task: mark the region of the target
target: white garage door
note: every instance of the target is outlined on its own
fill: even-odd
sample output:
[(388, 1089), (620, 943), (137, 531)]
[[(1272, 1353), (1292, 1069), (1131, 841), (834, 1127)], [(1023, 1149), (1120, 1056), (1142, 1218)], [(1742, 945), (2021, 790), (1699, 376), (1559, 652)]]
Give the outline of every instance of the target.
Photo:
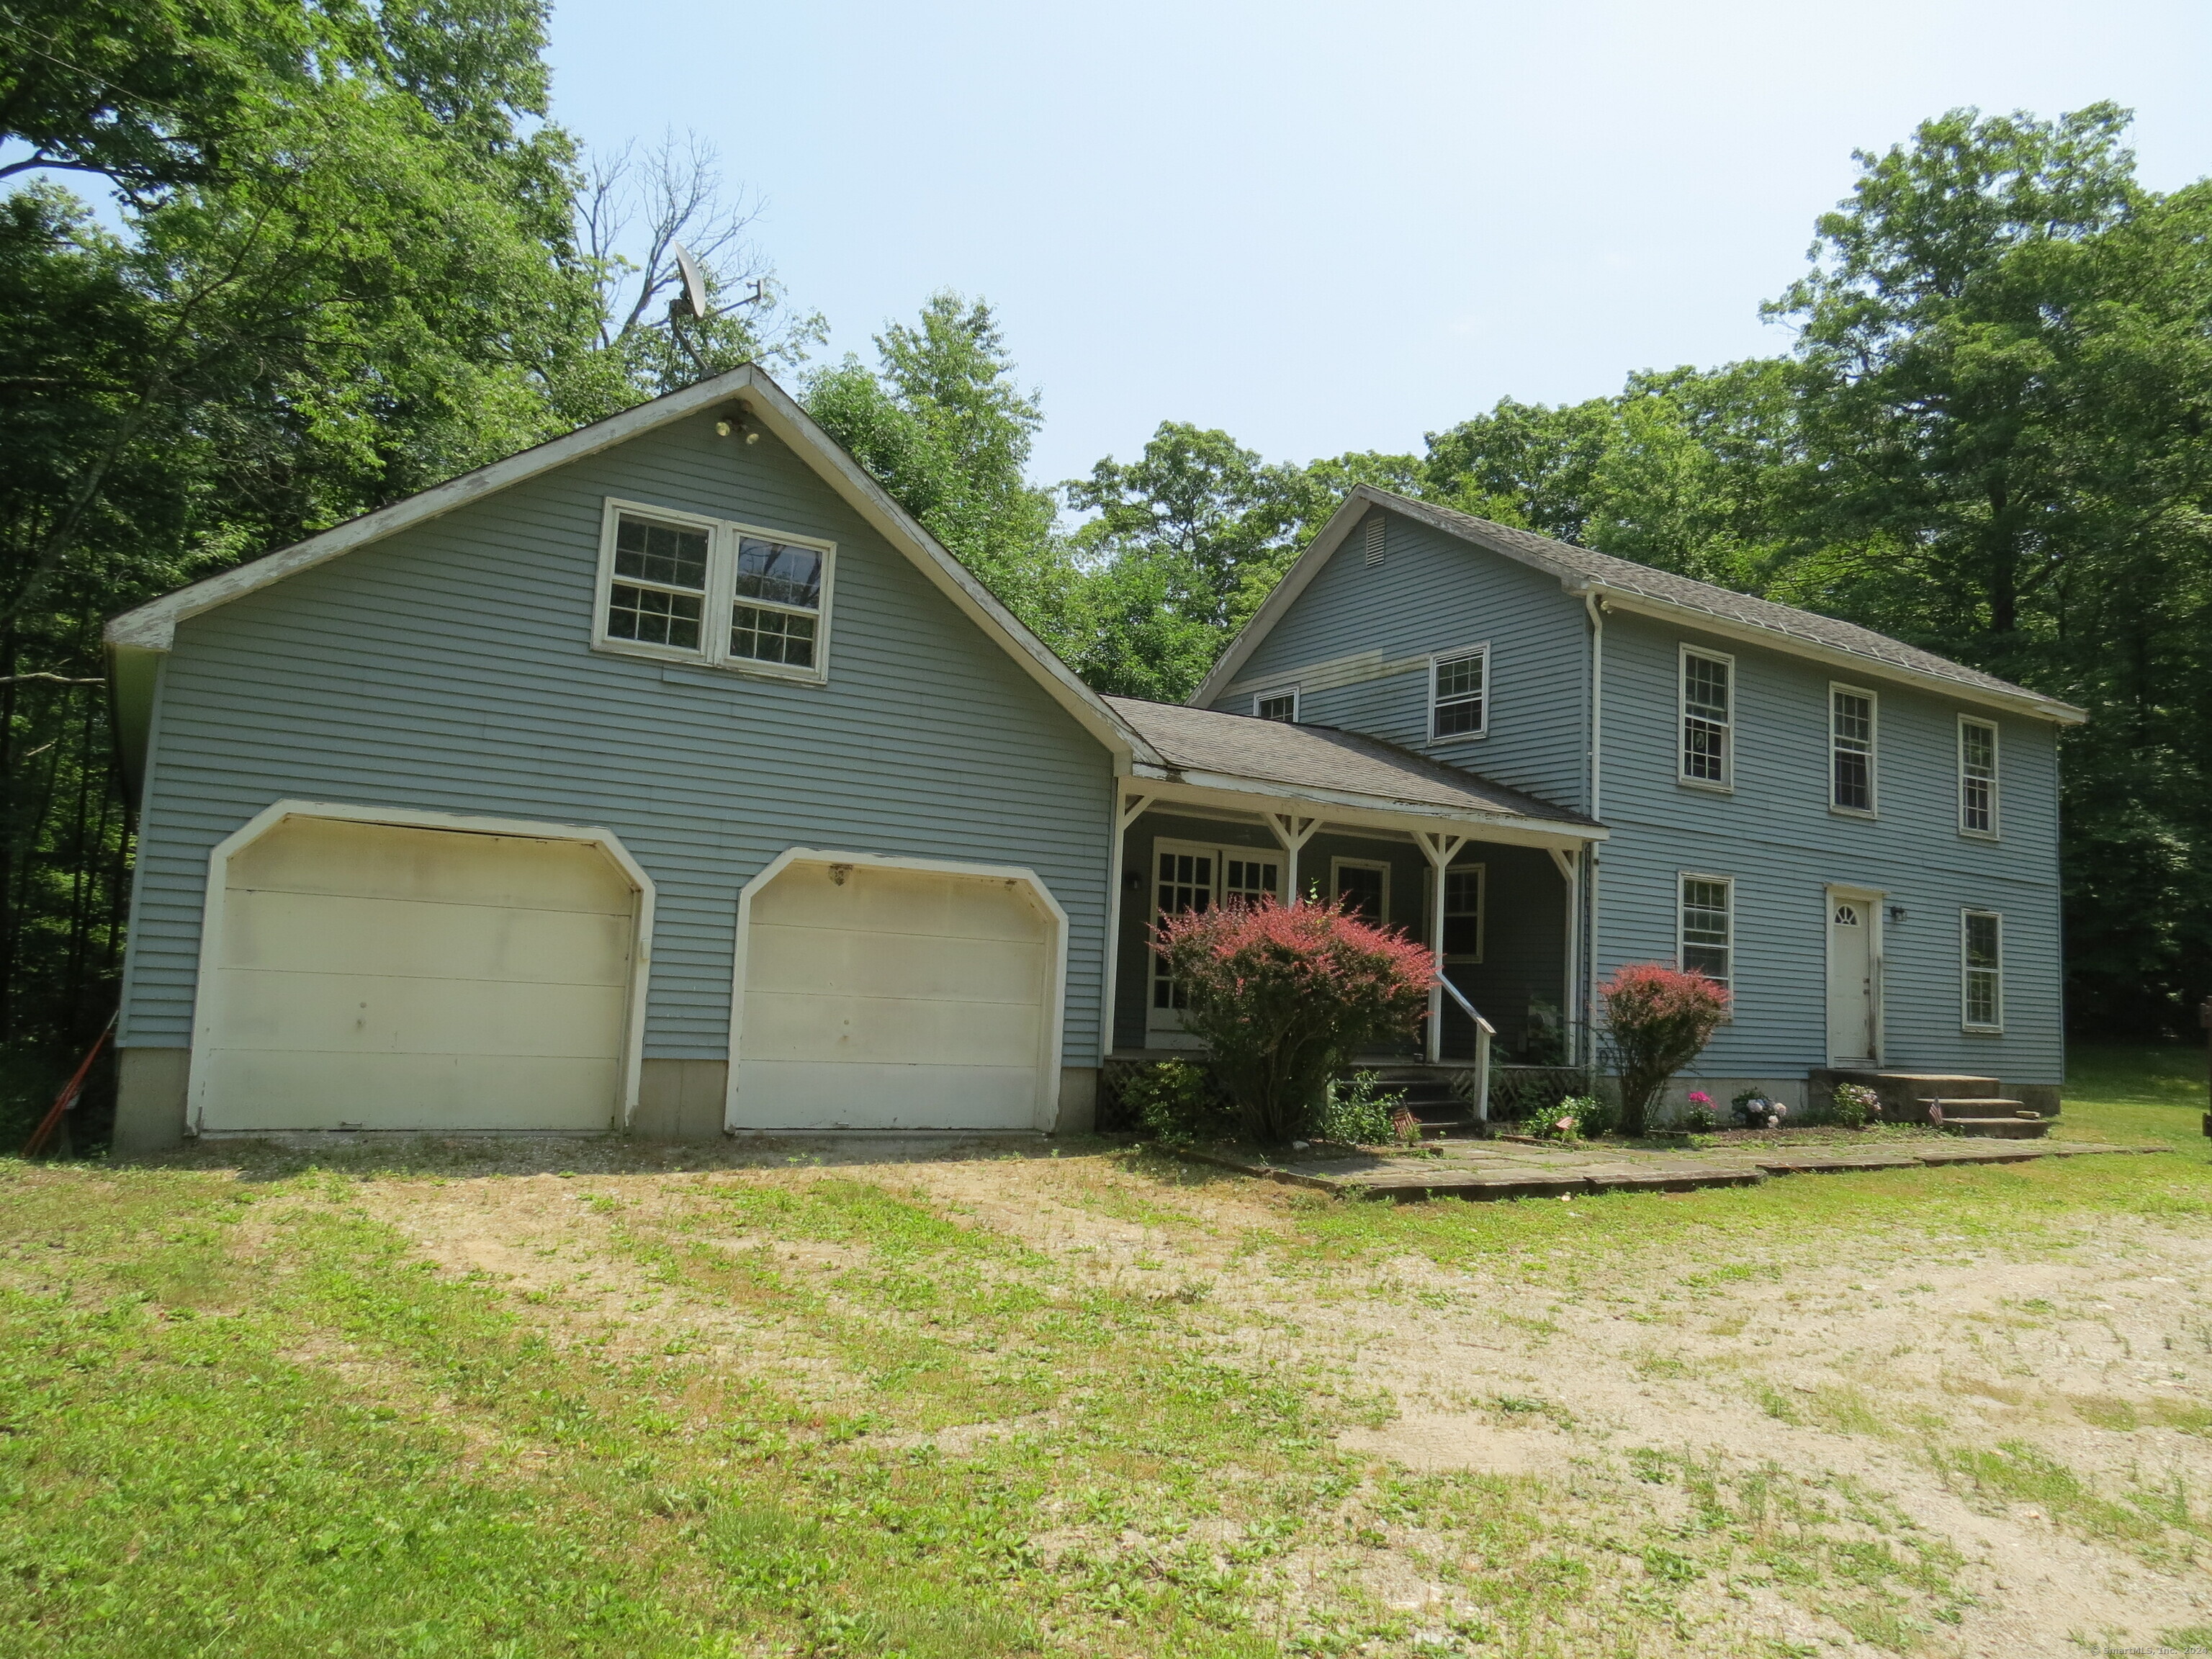
[(206, 998), (209, 1024), (194, 1064), (194, 1108), (208, 1130), (319, 1128), (604, 1130), (619, 1114), (637, 894), (610, 857), (594, 844), (291, 817), (229, 857)]
[(735, 1127), (1029, 1128), (1036, 1126), (1048, 1068), (1058, 923), (1025, 882), (872, 866), (796, 862), (753, 895), (744, 960)]

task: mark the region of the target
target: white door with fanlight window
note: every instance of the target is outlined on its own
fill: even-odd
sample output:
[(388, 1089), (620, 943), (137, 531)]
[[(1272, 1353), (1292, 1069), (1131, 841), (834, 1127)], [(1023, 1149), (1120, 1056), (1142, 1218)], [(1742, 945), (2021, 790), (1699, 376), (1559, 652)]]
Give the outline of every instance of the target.
[(1881, 894), (1833, 886), (1826, 891), (1827, 936), (1827, 1044), (1831, 1065), (1840, 1068), (1879, 1065), (1881, 1034)]
[[(1272, 849), (1217, 846), (1160, 839), (1153, 842), (1152, 880), (1155, 922), (1179, 914), (1206, 911), (1226, 899), (1256, 900), (1266, 894), (1280, 897), (1281, 855)], [(1146, 1025), (1148, 1044), (1166, 1047), (1196, 1046), (1196, 1041), (1183, 1031), (1182, 1017), (1188, 997), (1155, 953), (1152, 957)]]

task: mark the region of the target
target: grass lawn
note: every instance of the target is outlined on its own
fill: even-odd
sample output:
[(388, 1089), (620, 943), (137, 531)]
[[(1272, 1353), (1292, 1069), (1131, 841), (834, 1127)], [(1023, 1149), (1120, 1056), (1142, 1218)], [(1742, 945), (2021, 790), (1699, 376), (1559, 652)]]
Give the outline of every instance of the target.
[(2200, 1136), (2203, 1054), (2084, 1053), (2060, 1133), (2170, 1146), (2162, 1155), (1786, 1179), (1750, 1189), (1489, 1205), (1340, 1203), (1097, 1143), (867, 1164), (848, 1152), (425, 1143), (318, 1167), (271, 1147), (202, 1149), (139, 1168), (0, 1164), (0, 1651), (11, 1655), (578, 1655), (2066, 1654), (2212, 1640), (2212, 1145)]

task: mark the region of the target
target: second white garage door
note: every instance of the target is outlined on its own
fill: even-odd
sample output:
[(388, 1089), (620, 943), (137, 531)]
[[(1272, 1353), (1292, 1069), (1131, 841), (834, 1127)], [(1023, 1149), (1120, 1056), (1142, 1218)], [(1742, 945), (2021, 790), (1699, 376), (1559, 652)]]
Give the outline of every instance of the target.
[(738, 1085), (730, 1122), (739, 1128), (1033, 1128), (1057, 1079), (1054, 1040), (1060, 921), (1027, 880), (858, 863), (793, 861), (751, 896), (737, 1025)]
[(220, 900), (204, 953), (204, 1013), (193, 1062), (193, 1109), (204, 1130), (378, 1129), (603, 1131), (619, 1121), (640, 892), (599, 844), (294, 815), (283, 817), (219, 861)]

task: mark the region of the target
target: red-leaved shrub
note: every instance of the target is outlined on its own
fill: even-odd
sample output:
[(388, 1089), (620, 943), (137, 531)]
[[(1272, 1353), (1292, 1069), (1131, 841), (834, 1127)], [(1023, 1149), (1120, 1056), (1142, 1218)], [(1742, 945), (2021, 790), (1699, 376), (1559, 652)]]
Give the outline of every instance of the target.
[(1262, 1142), (1283, 1141), (1310, 1131), (1330, 1078), (1364, 1048), (1410, 1032), (1425, 1009), (1436, 969), (1432, 953), (1395, 930), (1372, 927), (1334, 902), (1285, 907), (1267, 896), (1255, 904), (1237, 902), (1164, 919), (1156, 930), (1156, 947), (1188, 998), (1184, 1027), (1206, 1042), (1218, 1077), (1239, 1110), (1243, 1133)]
[(1607, 1028), (1615, 1053), (1621, 1085), (1622, 1129), (1631, 1136), (1645, 1133), (1649, 1109), (1669, 1078), (1699, 1054), (1729, 1010), (1730, 992), (1700, 972), (1681, 970), (1655, 963), (1631, 963), (1620, 966), (1600, 988), (1605, 1004)]

